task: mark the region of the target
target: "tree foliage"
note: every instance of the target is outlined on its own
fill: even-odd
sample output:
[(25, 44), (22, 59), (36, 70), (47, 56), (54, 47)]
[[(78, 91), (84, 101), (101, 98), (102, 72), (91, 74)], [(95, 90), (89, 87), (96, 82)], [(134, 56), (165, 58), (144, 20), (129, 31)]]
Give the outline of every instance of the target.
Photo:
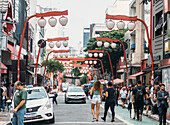
[[(56, 71), (63, 72), (65, 70), (64, 67), (64, 65), (58, 61), (57, 61), (54, 59), (50, 59), (49, 61), (48, 59), (47, 66), (47, 71), (48, 73), (52, 72), (53, 73), (58, 72)], [(42, 63), (42, 66), (45, 66), (46, 62), (46, 61), (45, 59)]]
[(80, 84), (82, 85), (86, 83), (87, 82), (86, 79), (87, 75), (83, 75), (80, 79)]
[[(123, 49), (120, 43), (115, 43), (117, 44), (115, 49), (112, 49), (110, 45), (108, 48), (106, 48), (103, 46), (99, 48), (97, 45), (97, 41), (96, 38), (90, 38), (89, 43), (88, 41), (87, 48), (83, 51), (92, 50), (102, 50), (106, 51), (110, 54), (112, 65), (114, 70), (114, 74), (117, 74), (116, 73), (116, 65), (118, 62), (121, 56), (125, 56), (123, 54)], [(100, 34), (101, 39), (102, 38), (106, 38), (117, 39), (125, 44), (124, 39), (124, 35), (127, 30), (128, 29), (125, 29), (121, 31), (117, 30), (113, 30), (109, 32), (104, 32)], [(98, 58), (102, 60), (104, 66), (105, 72), (109, 73), (110, 75), (111, 73), (111, 71), (109, 59), (107, 54), (105, 52), (103, 58), (99, 58), (98, 56)], [(99, 63), (97, 63), (97, 67), (101, 67), (101, 64)], [(103, 45), (104, 43), (106, 41), (103, 41)], [(115, 78), (116, 75), (114, 75)]]
[(75, 77), (76, 76), (77, 77), (81, 75), (80, 71), (78, 67), (77, 67), (73, 69), (72, 70), (72, 71)]

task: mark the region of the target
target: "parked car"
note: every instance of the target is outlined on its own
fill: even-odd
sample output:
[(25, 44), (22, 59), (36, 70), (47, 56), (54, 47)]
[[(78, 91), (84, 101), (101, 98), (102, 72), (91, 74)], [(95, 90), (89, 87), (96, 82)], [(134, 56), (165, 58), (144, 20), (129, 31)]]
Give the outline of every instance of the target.
[[(44, 88), (45, 87), (28, 87), (30, 88), (26, 88), (27, 92), (28, 96), (27, 94), (26, 112), (25, 116), (24, 117), (24, 123), (31, 122), (46, 120), (47, 120), (51, 123), (54, 123), (55, 121), (55, 116), (54, 116), (52, 100), (53, 95), (50, 95), (50, 98), (48, 95)], [(12, 103), (10, 107), (10, 113), (11, 119), (12, 121), (14, 106), (14, 100), (12, 100)]]
[(67, 92), (65, 94), (65, 103), (74, 102), (79, 102), (86, 103), (86, 96), (82, 88), (80, 87), (69, 87)]
[(69, 84), (63, 83), (61, 84), (62, 92), (66, 92), (69, 86)]

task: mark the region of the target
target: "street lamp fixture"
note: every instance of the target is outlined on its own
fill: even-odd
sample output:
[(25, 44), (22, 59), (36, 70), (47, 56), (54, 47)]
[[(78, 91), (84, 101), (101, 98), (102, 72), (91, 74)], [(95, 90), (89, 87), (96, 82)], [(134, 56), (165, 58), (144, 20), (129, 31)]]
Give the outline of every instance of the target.
[(113, 49), (117, 48), (116, 47), (116, 44), (115, 43), (111, 43), (112, 50)]
[(49, 23), (51, 27), (55, 27), (57, 23), (57, 19), (53, 17), (52, 17), (48, 20), (48, 24)]
[(105, 48), (108, 48), (109, 46), (109, 42), (105, 42), (104, 45)]
[(94, 54), (90, 53), (87, 55), (91, 58), (93, 55)]
[(98, 57), (98, 53), (94, 53), (94, 57)]
[(53, 41), (49, 42), (49, 47), (52, 48), (54, 47), (54, 43), (52, 42)]
[(99, 53), (99, 57), (102, 58), (103, 57), (103, 53)]
[[(39, 18), (40, 18), (38, 21), (38, 23), (42, 29), (44, 27), (46, 23), (45, 19), (43, 19), (44, 17), (57, 16), (61, 16), (63, 17), (59, 18), (59, 21), (62, 26), (65, 26), (67, 24), (68, 20), (69, 19), (63, 16), (64, 15), (68, 15), (68, 10), (65, 11), (52, 11), (44, 13), (37, 13), (27, 18), (27, 20), (25, 22), (23, 30), (21, 39), (20, 46), (18, 54), (18, 61), (17, 72), (18, 70), (17, 78), (19, 82), (20, 78), (20, 58), (22, 46), (24, 39), (25, 32), (27, 24), (30, 19), (34, 17)], [(53, 21), (49, 21), (52, 26), (55, 24), (55, 20), (54, 22), (55, 18)]]
[(110, 21), (106, 21), (106, 27), (110, 30), (112, 30), (114, 28), (115, 24), (113, 20), (108, 20)]
[(132, 21), (128, 23), (127, 26), (127, 27), (129, 31), (133, 31), (134, 30), (136, 25), (134, 21), (133, 23)]
[(101, 47), (102, 45), (102, 41), (98, 41), (97, 44), (98, 47)]
[(117, 28), (120, 30), (123, 30), (125, 26), (125, 23), (123, 21), (119, 21), (117, 24)]

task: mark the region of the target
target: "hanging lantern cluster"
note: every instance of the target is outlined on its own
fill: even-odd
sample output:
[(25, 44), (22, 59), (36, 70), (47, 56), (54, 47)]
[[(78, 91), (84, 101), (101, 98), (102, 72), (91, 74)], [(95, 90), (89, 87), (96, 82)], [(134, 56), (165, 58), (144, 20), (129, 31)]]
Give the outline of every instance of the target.
[(91, 58), (94, 54), (94, 57), (98, 57), (98, 55), (101, 59), (103, 57), (103, 53), (98, 53), (100, 54), (96, 53), (92, 54), (93, 53), (90, 53), (87, 55)]
[(96, 59), (95, 61), (89, 60), (91, 61), (88, 61), (86, 59), (85, 64), (91, 64), (89, 65), (96, 64), (97, 64), (97, 63)]
[[(48, 19), (48, 22), (51, 27), (55, 27), (57, 23), (57, 19), (52, 16), (52, 17)], [(64, 16), (63, 16), (59, 18), (59, 22), (62, 26), (66, 26), (66, 25), (68, 22), (68, 18)], [(42, 18), (38, 19), (38, 25), (41, 27), (39, 28), (44, 28), (46, 24), (46, 19), (45, 21), (44, 17), (40, 17)]]
[[(63, 41), (63, 45), (64, 47), (68, 47), (68, 41), (64, 40), (66, 41)], [(50, 43), (49, 41), (49, 46), (50, 48), (54, 48), (54, 44), (52, 40)], [(61, 42), (59, 41), (56, 42), (56, 47), (59, 48), (61, 47)]]
[[(112, 49), (115, 49), (116, 47), (116, 43), (111, 43), (111, 46), (109, 42), (104, 42), (104, 47), (107, 48), (108, 48), (110, 45)], [(100, 41), (98, 41), (97, 44), (98, 47), (101, 47), (103, 43)], [(99, 54), (99, 57), (104, 57), (102, 55), (100, 56)]]
[[(115, 24), (116, 23), (112, 20), (110, 19), (106, 21), (106, 27), (110, 30), (112, 30), (114, 28)], [(129, 31), (133, 31), (134, 30), (136, 25), (134, 21), (130, 21), (127, 25), (127, 27)], [(123, 30), (125, 28), (125, 24), (122, 20), (117, 23), (117, 27), (119, 30)]]

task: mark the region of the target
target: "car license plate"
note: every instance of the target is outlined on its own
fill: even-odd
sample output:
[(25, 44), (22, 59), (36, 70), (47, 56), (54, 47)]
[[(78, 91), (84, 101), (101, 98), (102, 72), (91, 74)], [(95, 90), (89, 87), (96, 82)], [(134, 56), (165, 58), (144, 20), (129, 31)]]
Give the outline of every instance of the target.
[(77, 97), (73, 98), (76, 99), (80, 99)]
[(37, 116), (36, 115), (36, 113), (29, 113), (31, 114), (26, 114), (26, 118), (33, 117)]

